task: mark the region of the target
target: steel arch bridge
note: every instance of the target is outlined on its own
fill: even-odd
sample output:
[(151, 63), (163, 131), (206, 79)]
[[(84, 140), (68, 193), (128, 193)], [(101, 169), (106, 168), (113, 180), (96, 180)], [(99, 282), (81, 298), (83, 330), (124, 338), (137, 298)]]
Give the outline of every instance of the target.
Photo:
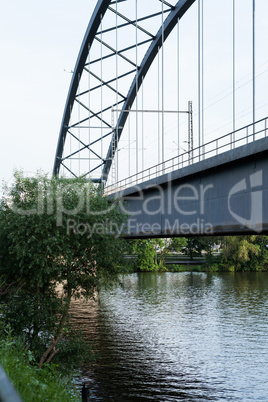
[[(230, 0), (229, 8), (230, 20), (227, 32), (219, 34), (218, 47), (222, 36), (228, 36), (231, 62), (229, 63), (231, 91), (228, 95), (221, 94), (223, 99), (229, 96), (229, 124), (211, 138), (205, 137), (206, 131), (204, 112), (206, 109), (205, 98), (204, 62), (205, 58), (204, 43), (204, 4), (206, 0), (181, 0), (177, 1), (153, 0), (98, 0), (87, 29), (78, 57), (73, 74), (62, 121), (53, 171), (55, 175), (82, 176), (114, 189), (119, 179), (132, 177), (149, 170), (150, 166), (154, 165), (154, 173), (168, 172), (166, 160), (172, 161), (171, 169), (195, 162), (217, 153), (245, 143), (257, 139), (258, 132), (266, 133), (266, 114), (256, 116), (255, 0), (248, 7), (251, 14), (251, 37), (249, 63), (252, 69), (252, 75), (250, 79), (251, 105), (250, 116), (238, 123), (237, 114), (238, 107), (239, 69), (236, 53), (238, 29), (236, 0)], [(191, 38), (188, 46), (185, 42), (194, 35), (196, 36), (195, 58), (188, 55), (186, 70), (195, 69), (196, 75), (192, 74), (195, 90), (189, 90), (188, 103), (186, 94), (183, 103), (181, 92), (186, 90), (181, 76), (180, 64), (183, 57), (182, 50), (186, 52), (191, 48)], [(167, 138), (167, 126), (170, 118), (171, 125), (176, 126), (174, 137)], [(210, 24), (213, 20), (209, 11), (213, 8), (211, 0), (207, 0), (207, 18)], [(183, 45), (181, 38), (181, 24), (185, 19), (186, 38)], [(170, 50), (168, 40), (171, 35), (176, 36), (176, 47)], [(196, 21), (193, 26), (186, 18), (195, 12)], [(145, 154), (146, 147), (155, 157), (152, 163)], [(171, 158), (166, 148), (174, 143)], [(125, 148), (125, 162), (120, 163), (120, 156)], [(218, 79), (227, 82), (219, 70)], [(152, 75), (146, 88), (146, 80), (151, 70)], [(193, 121), (198, 135), (193, 136)], [(146, 136), (151, 138), (151, 142), (146, 144)], [(179, 127), (184, 123), (184, 134)], [(171, 74), (166, 66), (171, 66)], [(194, 110), (191, 101), (194, 97)], [(148, 94), (145, 100), (144, 91)], [(169, 95), (174, 89), (174, 95)]]

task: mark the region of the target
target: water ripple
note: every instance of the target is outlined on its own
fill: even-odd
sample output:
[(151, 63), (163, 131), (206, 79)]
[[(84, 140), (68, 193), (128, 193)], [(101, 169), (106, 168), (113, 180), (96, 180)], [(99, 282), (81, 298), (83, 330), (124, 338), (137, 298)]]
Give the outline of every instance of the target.
[(124, 286), (108, 291), (103, 290), (100, 295), (100, 303), (89, 306), (74, 306), (75, 318), (90, 339), (97, 341), (98, 354), (97, 361), (86, 368), (85, 375), (91, 391), (91, 400), (100, 401), (181, 401), (263, 401), (268, 400), (268, 385), (267, 381), (268, 361), (268, 322), (267, 317), (268, 297), (268, 275), (264, 273), (231, 273), (217, 274), (195, 273), (177, 273), (149, 274), (129, 274), (123, 277)]

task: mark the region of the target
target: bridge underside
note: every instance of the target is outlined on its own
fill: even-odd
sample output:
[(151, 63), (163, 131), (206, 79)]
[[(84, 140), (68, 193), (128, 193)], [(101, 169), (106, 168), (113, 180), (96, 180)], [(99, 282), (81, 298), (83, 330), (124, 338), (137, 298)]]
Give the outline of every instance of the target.
[(129, 212), (129, 216), (125, 233), (126, 238), (144, 238), (182, 236), (209, 235), (262, 234), (268, 234), (268, 137), (255, 142), (224, 153), (146, 182), (138, 186), (132, 187), (115, 195), (122, 197), (125, 203), (121, 205)]

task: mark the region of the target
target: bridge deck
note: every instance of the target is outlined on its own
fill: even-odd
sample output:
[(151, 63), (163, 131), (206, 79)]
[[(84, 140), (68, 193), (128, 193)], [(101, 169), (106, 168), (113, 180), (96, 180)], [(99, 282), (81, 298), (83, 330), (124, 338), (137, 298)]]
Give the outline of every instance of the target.
[(268, 233), (268, 176), (268, 138), (266, 137), (251, 143), (169, 173), (113, 194), (113, 197), (122, 197), (126, 204), (126, 208), (130, 215), (125, 232), (125, 237), (162, 237), (194, 235), (236, 234), (257, 233)]

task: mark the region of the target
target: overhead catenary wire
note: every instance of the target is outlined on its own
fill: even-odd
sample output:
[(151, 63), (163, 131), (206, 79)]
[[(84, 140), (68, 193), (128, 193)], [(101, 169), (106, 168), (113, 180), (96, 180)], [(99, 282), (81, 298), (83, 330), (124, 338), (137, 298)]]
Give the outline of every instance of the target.
[(161, 51), (162, 57), (162, 163), (164, 163), (165, 157), (165, 141), (164, 130), (165, 126), (164, 117), (164, 1), (162, 0), (162, 14), (161, 18), (162, 22), (162, 47)]
[(142, 172), (144, 169), (144, 87), (143, 76), (142, 78), (142, 127), (141, 131), (142, 139)]
[(202, 118), (202, 147), (205, 142), (204, 120), (204, 5), (203, 0), (200, 1), (202, 1), (201, 4), (201, 98)]
[[(70, 154), (72, 154), (72, 137), (73, 136), (69, 135), (69, 142), (70, 150)], [(71, 105), (69, 105), (70, 111), (70, 124), (71, 122), (71, 118), (72, 114), (71, 112), (72, 110)], [(72, 160), (70, 157), (70, 170), (72, 170)]]
[[(91, 117), (91, 111), (90, 113), (91, 107), (91, 93), (89, 89), (88, 94), (88, 106), (89, 104), (88, 113), (88, 119), (89, 123), (88, 132), (88, 143), (91, 144), (91, 125), (90, 121)], [(88, 76), (88, 88), (92, 87), (91, 86), (91, 77), (90, 70), (91, 72), (90, 55), (90, 45), (88, 45), (88, 67), (89, 71)], [(88, 168), (89, 174), (90, 176), (91, 168), (91, 161), (90, 146), (88, 151), (89, 155), (88, 162)]]
[[(116, 121), (118, 121), (118, 0), (116, 0)], [(119, 167), (118, 150), (118, 130), (119, 128), (117, 123), (116, 125), (116, 131), (115, 135), (116, 139), (115, 141), (116, 145), (116, 162), (115, 160), (116, 166), (116, 182), (118, 182)]]
[[(178, 17), (177, 26), (177, 109), (179, 112), (180, 108), (180, 22)], [(177, 119), (178, 131), (177, 136), (178, 156), (179, 158), (180, 144), (180, 114), (178, 114)], [(179, 164), (179, 159), (178, 162)]]
[[(131, 149), (130, 144), (131, 146), (131, 128), (130, 115), (128, 115), (128, 166), (129, 178), (131, 174), (131, 161), (130, 163), (131, 158), (130, 149)], [(129, 108), (130, 110), (130, 107)]]
[[(253, 73), (252, 71), (253, 77), (252, 76), (253, 86), (252, 91), (253, 93), (253, 103), (252, 107), (253, 111), (253, 123), (255, 122), (255, 0), (252, 0), (252, 67)], [(255, 126), (253, 125), (253, 140), (255, 140)]]
[[(81, 151), (81, 144), (80, 139), (81, 141), (80, 132), (80, 128), (78, 128), (78, 136), (79, 142), (78, 140), (79, 146), (79, 152), (78, 167), (78, 171), (79, 177), (81, 174), (81, 159), (80, 161), (81, 154), (80, 149)], [(81, 115), (81, 106), (79, 102), (78, 104), (78, 121), (82, 120), (81, 119), (80, 117)], [(80, 85), (80, 79), (81, 77), (79, 73), (78, 75), (78, 92), (81, 92), (79, 91)]]
[(201, 158), (201, 148), (204, 143), (204, 110), (203, 106), (204, 102), (204, 92), (203, 87), (204, 83), (203, 72), (204, 67), (203, 60), (204, 49), (203, 48), (203, 0), (198, 0), (198, 134), (199, 156), (199, 161)]
[(236, 15), (235, 12), (235, 0), (233, 0), (233, 33), (232, 31), (233, 37), (233, 61), (232, 59), (233, 65), (233, 144), (235, 141), (235, 119), (236, 101), (236, 89), (235, 85), (236, 69), (236, 60), (235, 47), (236, 43), (235, 20)]
[(103, 33), (102, 35), (103, 27), (103, 17), (102, 15), (100, 16), (101, 22), (100, 26), (101, 34), (101, 41), (100, 46), (101, 62), (101, 154), (100, 152), (102, 160), (103, 158), (103, 48), (102, 43)]
[[(136, 22), (135, 27), (136, 33), (135, 31), (136, 47), (136, 109), (138, 109), (138, 22), (137, 24), (138, 18), (138, 0), (135, 0), (135, 18)], [(138, 112), (136, 115), (136, 171), (140, 170), (139, 169), (139, 154), (138, 150), (139, 144), (139, 139), (138, 120)]]
[(158, 164), (160, 164), (161, 158), (161, 154), (160, 137), (160, 49), (158, 46), (157, 62), (158, 60), (158, 76), (157, 80), (158, 86), (158, 123), (158, 160)]

